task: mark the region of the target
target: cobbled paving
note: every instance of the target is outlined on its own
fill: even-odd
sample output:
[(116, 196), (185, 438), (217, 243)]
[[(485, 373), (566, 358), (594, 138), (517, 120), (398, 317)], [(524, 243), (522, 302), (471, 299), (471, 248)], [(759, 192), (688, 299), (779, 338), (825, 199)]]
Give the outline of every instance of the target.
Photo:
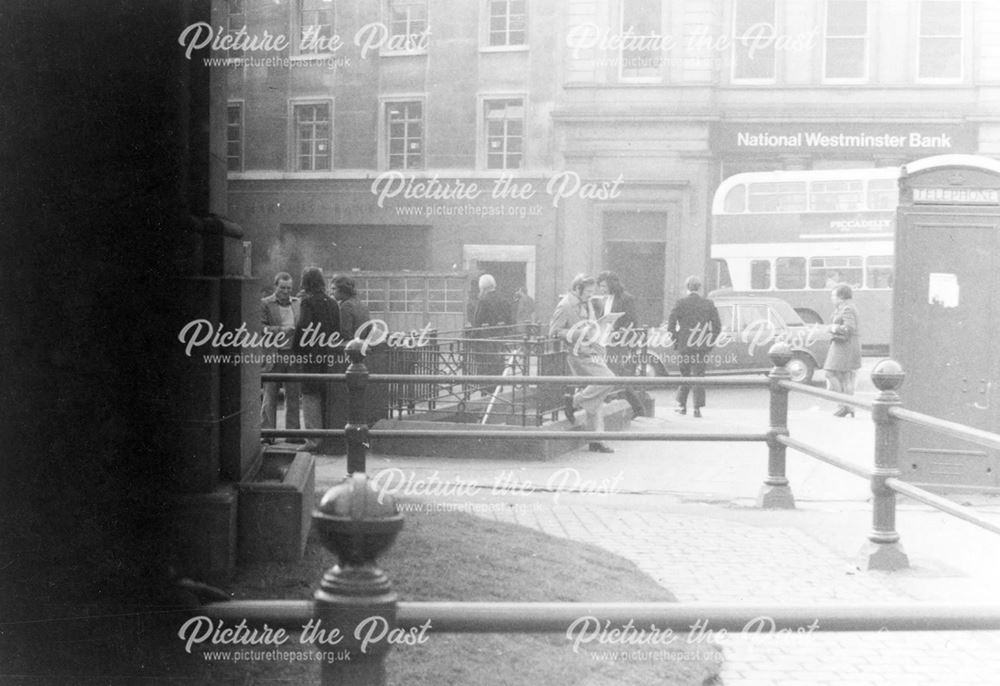
[[(484, 515), (496, 520), (531, 527), (548, 534), (598, 545), (633, 561), (644, 572), (675, 594), (679, 601), (720, 602), (772, 602), (776, 604), (932, 601), (949, 602), (946, 585), (936, 593), (923, 584), (919, 595), (912, 592), (913, 585), (887, 574), (861, 572), (850, 562), (795, 528), (747, 525), (710, 517), (593, 507), (554, 505), (525, 511), (512, 508)], [(732, 633), (717, 641), (727, 654), (722, 673), (723, 683), (747, 686), (834, 686), (898, 684), (909, 686), (939, 686), (945, 684), (1000, 684), (1000, 632), (963, 632), (838, 632), (773, 636)]]

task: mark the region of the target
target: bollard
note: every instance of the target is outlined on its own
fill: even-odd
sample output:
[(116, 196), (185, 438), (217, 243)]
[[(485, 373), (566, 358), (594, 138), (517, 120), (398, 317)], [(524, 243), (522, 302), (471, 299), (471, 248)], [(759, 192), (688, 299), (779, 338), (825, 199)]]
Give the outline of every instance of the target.
[(369, 372), (364, 363), (364, 344), (359, 340), (352, 340), (346, 347), (346, 352), (351, 363), (346, 372), (346, 383), (349, 395), (348, 422), (345, 427), (345, 438), (347, 445), (347, 473), (366, 472), (366, 451), (370, 447), (366, 414), (366, 391), (368, 384)]
[(791, 349), (786, 343), (778, 342), (769, 349), (769, 356), (774, 366), (769, 374), (770, 384), (770, 423), (767, 442), (768, 446), (768, 475), (760, 490), (757, 503), (758, 507), (765, 509), (795, 509), (795, 503), (786, 474), (786, 446), (778, 440), (778, 436), (787, 436), (788, 402), (789, 391), (780, 385), (780, 382), (790, 380), (791, 375), (786, 366), (792, 357)]
[(376, 563), (377, 557), (390, 548), (403, 525), (403, 517), (398, 513), (392, 497), (378, 492), (369, 484), (367, 474), (356, 472), (328, 491), (313, 513), (313, 519), (324, 546), (338, 557), (339, 563), (326, 572), (314, 597), (313, 635), (326, 637), (315, 645), (330, 656), (322, 661), (322, 685), (328, 686), (349, 684), (353, 686), (386, 686), (385, 658), (390, 648), (389, 638), (396, 627), (398, 597), (393, 591), (389, 579)]
[(898, 467), (899, 421), (890, 414), (890, 409), (902, 405), (897, 390), (904, 381), (905, 375), (899, 363), (890, 359), (885, 359), (876, 364), (870, 377), (880, 393), (873, 403), (872, 416), (875, 425), (875, 463), (871, 481), (871, 488), (873, 495), (873, 529), (861, 551), (862, 568), (870, 570), (884, 570), (891, 571), (910, 567), (908, 558), (899, 542), (900, 537), (895, 529), (896, 493), (885, 484), (888, 478), (901, 476)]

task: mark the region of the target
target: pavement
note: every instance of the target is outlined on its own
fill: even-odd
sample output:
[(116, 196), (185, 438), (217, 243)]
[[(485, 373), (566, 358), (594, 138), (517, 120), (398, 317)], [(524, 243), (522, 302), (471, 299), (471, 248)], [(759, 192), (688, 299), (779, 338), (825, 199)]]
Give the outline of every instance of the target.
[[(683, 602), (752, 602), (782, 604), (895, 602), (1000, 603), (996, 572), (1000, 567), (1000, 536), (903, 498), (897, 507), (897, 528), (912, 567), (896, 572), (866, 571), (859, 567), (859, 554), (871, 526), (870, 490), (865, 480), (789, 450), (787, 473), (796, 501), (796, 510), (759, 510), (754, 502), (766, 473), (767, 447), (761, 443), (618, 441), (612, 456), (577, 450), (546, 462), (505, 459), (369, 456), (368, 473), (412, 509), (462, 509), (490, 519), (530, 527), (548, 534), (594, 544), (628, 559)], [(727, 655), (721, 674), (723, 683), (747, 686), (811, 684), (1000, 684), (1000, 632), (821, 632), (767, 636), (733, 632), (716, 641)], [(632, 429), (654, 431), (763, 432), (767, 425), (767, 391), (710, 390), (704, 419), (673, 415), (669, 391), (655, 391), (656, 417), (634, 419)], [(873, 464), (874, 429), (869, 414), (859, 411), (856, 418), (833, 418), (833, 403), (793, 394), (789, 412), (789, 433), (865, 467)], [(345, 458), (320, 456), (317, 468), (317, 486), (331, 486), (344, 476)], [(979, 495), (955, 498), (1000, 523), (1000, 498)], [(857, 394), (875, 397), (868, 375), (874, 360), (867, 359)]]

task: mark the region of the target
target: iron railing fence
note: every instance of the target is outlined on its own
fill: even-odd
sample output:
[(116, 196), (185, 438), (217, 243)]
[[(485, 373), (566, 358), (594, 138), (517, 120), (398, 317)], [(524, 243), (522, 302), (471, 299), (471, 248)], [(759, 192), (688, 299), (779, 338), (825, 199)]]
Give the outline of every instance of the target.
[[(368, 440), (381, 436), (434, 436), (442, 438), (465, 432), (391, 430), (369, 430), (365, 423), (364, 398), (368, 383), (398, 383), (398, 375), (369, 374), (358, 344), (347, 348), (353, 362), (344, 375), (319, 375), (345, 382), (351, 395), (351, 422), (342, 430), (266, 431), (265, 436), (345, 437), (349, 478), (328, 492), (313, 516), (324, 543), (342, 562), (325, 574), (313, 601), (236, 601), (206, 605), (200, 609), (207, 617), (298, 627), (315, 618), (341, 629), (353, 662), (336, 661), (322, 664), (323, 684), (385, 684), (385, 646), (366, 651), (357, 634), (357, 619), (382, 621), (387, 630), (412, 631), (423, 626), (437, 632), (565, 632), (576, 618), (591, 615), (603, 626), (656, 624), (658, 630), (685, 630), (698, 621), (730, 630), (746, 629), (747, 623), (765, 615), (776, 629), (798, 629), (807, 624), (823, 631), (942, 630), (1000, 630), (1000, 605), (883, 604), (847, 605), (811, 604), (807, 606), (675, 603), (538, 603), (398, 602), (376, 561), (402, 527), (402, 515), (369, 484), (365, 471)], [(871, 376), (880, 394), (872, 402), (791, 382), (786, 366), (792, 355), (787, 345), (777, 344), (770, 350), (774, 367), (767, 378), (701, 377), (630, 378), (627, 383), (639, 387), (670, 387), (680, 385), (769, 387), (769, 422), (767, 432), (702, 433), (596, 432), (525, 430), (481, 433), (506, 438), (550, 437), (567, 439), (759, 441), (768, 444), (768, 471), (757, 502), (763, 508), (792, 508), (796, 507), (785, 471), (787, 447), (869, 480), (873, 495), (873, 524), (864, 553), (866, 569), (899, 570), (909, 565), (895, 529), (897, 492), (998, 534), (1000, 527), (986, 517), (899, 479), (899, 423), (905, 420), (989, 447), (1000, 447), (1000, 436), (903, 409), (897, 392), (905, 375), (893, 360), (878, 362)], [(793, 390), (870, 411), (875, 425), (874, 464), (870, 469), (789, 436), (788, 397)], [(547, 385), (622, 384), (619, 378), (528, 376), (516, 380), (502, 376), (465, 375), (456, 382)], [(312, 374), (266, 374), (265, 380), (309, 380)]]

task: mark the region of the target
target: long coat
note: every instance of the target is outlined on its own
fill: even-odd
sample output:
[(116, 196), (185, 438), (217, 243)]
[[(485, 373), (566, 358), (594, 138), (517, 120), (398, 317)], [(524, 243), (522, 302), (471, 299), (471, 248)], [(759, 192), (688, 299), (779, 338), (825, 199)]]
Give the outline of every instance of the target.
[[(692, 292), (677, 301), (669, 316), (667, 328), (674, 338), (674, 348), (681, 352), (707, 352), (713, 348), (716, 339), (721, 332), (721, 322), (717, 309), (712, 300), (702, 297), (698, 293)], [(692, 335), (697, 327), (697, 333)]]
[[(302, 373), (323, 373), (331, 371), (326, 361), (338, 353), (338, 349), (320, 345), (305, 345), (303, 339), (305, 329), (311, 324), (318, 325), (313, 327), (315, 340), (328, 341), (330, 336), (340, 334), (339, 308), (336, 302), (324, 293), (307, 293), (301, 300), (301, 316), (296, 330), (295, 345), (296, 352), (305, 356), (305, 362), (302, 366)], [(318, 393), (323, 383), (305, 382), (303, 386), (303, 393)]]
[(862, 362), (861, 357), (860, 326), (858, 312), (852, 301), (844, 301), (835, 309), (830, 330), (847, 338), (834, 338), (829, 349), (823, 369), (830, 371), (848, 371), (860, 369)]

